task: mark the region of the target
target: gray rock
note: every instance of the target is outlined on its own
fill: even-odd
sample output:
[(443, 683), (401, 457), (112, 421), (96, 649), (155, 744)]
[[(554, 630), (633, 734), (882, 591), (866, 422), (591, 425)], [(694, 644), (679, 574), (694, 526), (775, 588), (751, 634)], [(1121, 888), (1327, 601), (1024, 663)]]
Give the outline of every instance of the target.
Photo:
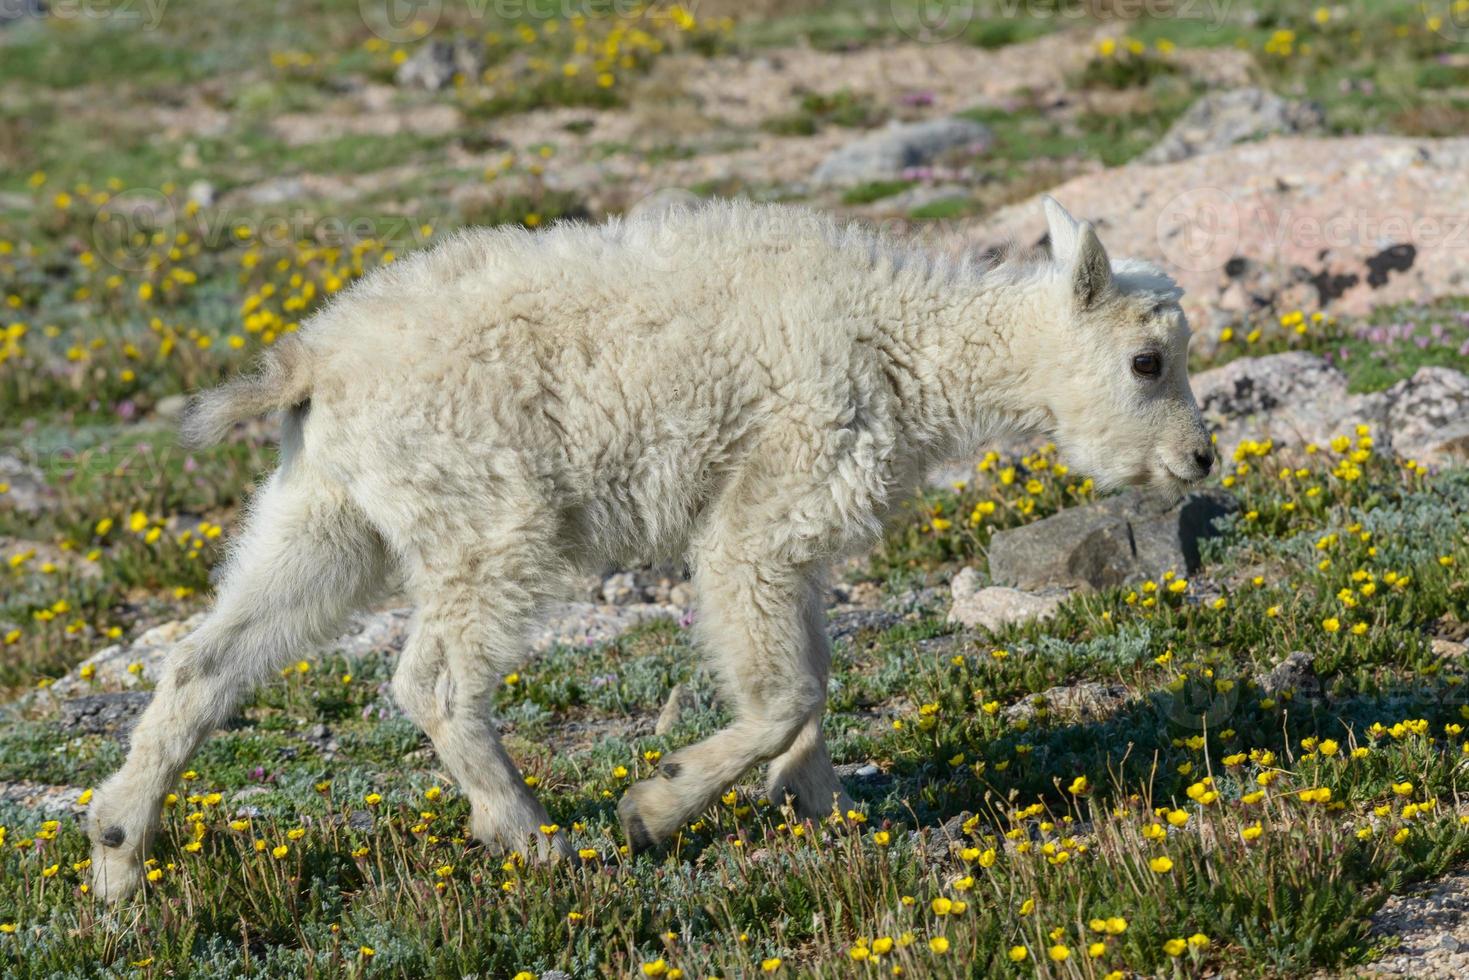
[(895, 123), (843, 146), (832, 152), (817, 168), (813, 175), (815, 183), (832, 185), (853, 184), (901, 177), (906, 169), (930, 164), (946, 153), (967, 149), (974, 153), (986, 152), (994, 138), (988, 128), (974, 121), (957, 118), (943, 118), (914, 123)]
[(903, 616), (890, 610), (860, 607), (835, 610), (828, 615), (827, 629), (833, 643), (850, 642), (864, 632), (881, 632), (891, 628), (902, 622)]
[(471, 81), (477, 81), (485, 68), (486, 60), (484, 45), (477, 40), (434, 40), (423, 43), (416, 52), (398, 68), (395, 77), (397, 84), (404, 87), (416, 87), (438, 92), (452, 84), (456, 75), (461, 75)]
[(343, 654), (348, 660), (357, 659), (381, 652), (400, 653), (406, 641), (411, 624), (413, 610), (409, 606), (368, 613), (355, 614), (351, 619), (347, 631), (326, 649)]
[(837, 764), (833, 767), (839, 779), (847, 784), (856, 784), (868, 788), (879, 788), (893, 783), (892, 775), (884, 771), (872, 761), (863, 763), (849, 763)]
[(635, 575), (630, 572), (622, 572), (610, 576), (603, 581), (601, 588), (601, 597), (603, 602), (613, 605), (627, 605), (644, 600), (644, 594), (638, 583)]
[(1469, 874), (1459, 872), (1414, 887), (1409, 894), (1390, 897), (1371, 919), (1371, 935), (1382, 943), (1387, 952), (1373, 966), (1374, 975), (1399, 975), (1425, 980), (1457, 980), (1469, 974), (1469, 898)]
[(265, 180), (245, 188), (230, 197), (255, 205), (275, 205), (299, 199), (307, 195), (307, 185), (301, 178), (294, 176), (283, 176)]
[(1399, 382), (1387, 391), (1390, 407), (1387, 415), (1393, 450), (1401, 456), (1436, 465), (1469, 458), (1469, 375), (1446, 367), (1421, 367), (1412, 377)]
[(59, 717), (60, 724), (69, 731), (82, 734), (114, 733), (123, 736), (130, 732), (144, 708), (151, 702), (152, 693), (144, 691), (124, 691), (93, 694), (69, 699), (61, 703)]
[(1038, 522), (994, 534), (989, 547), (990, 578), (996, 584), (1032, 591), (1059, 588), (1103, 589), (1158, 576), (1170, 570), (1190, 575), (1200, 566), (1200, 542), (1215, 533), (1214, 521), (1240, 509), (1236, 499), (1224, 491), (1194, 491), (1172, 505), (1136, 491), (1082, 507), (1070, 508)]
[(943, 608), (949, 600), (948, 591), (937, 587), (925, 587), (918, 589), (908, 589), (885, 600), (884, 607), (903, 616), (914, 615), (927, 615)]
[(1230, 419), (1244, 418), (1289, 408), (1295, 404), (1342, 396), (1346, 391), (1346, 379), (1342, 372), (1317, 355), (1295, 351), (1255, 358), (1239, 358), (1217, 369), (1199, 373), (1190, 380), (1201, 411), (1206, 415)]
[(1466, 652), (1465, 644), (1444, 638), (1433, 638), (1430, 643), (1432, 653), (1436, 656), (1447, 658), (1457, 658), (1463, 656)]
[[(36, 695), (47, 700), (95, 693), (99, 690), (129, 690), (138, 688), (145, 682), (155, 683), (161, 679), (164, 661), (174, 645), (202, 622), (203, 615), (199, 614), (182, 621), (170, 621), (151, 628), (129, 642), (107, 646), (82, 662), (78, 667)], [(90, 680), (82, 679), (82, 668), (90, 667), (94, 675)], [(136, 672), (128, 668), (138, 664)]]
[(1009, 624), (1049, 618), (1067, 597), (1064, 591), (1056, 590), (1041, 594), (1035, 594), (1001, 586), (983, 587), (979, 574), (973, 568), (965, 568), (951, 582), (952, 603), (946, 621), (972, 628), (980, 627), (994, 632)]
[(600, 605), (584, 602), (564, 602), (552, 606), (549, 615), (541, 627), (532, 634), (532, 648), (539, 653), (558, 645), (575, 646), (587, 646), (611, 641), (637, 626), (659, 619), (677, 619), (683, 611), (674, 606), (650, 603), (634, 603), (622, 606)]
[(1356, 395), (1348, 394), (1346, 375), (1319, 356), (1302, 351), (1253, 358), (1242, 358), (1192, 377), (1192, 386), (1206, 421), (1216, 430), (1220, 451), (1227, 459), (1244, 439), (1271, 440), (1281, 446), (1324, 445), (1338, 434), (1353, 435), (1358, 424), (1370, 425), (1376, 447), (1432, 465), (1445, 465), (1469, 457), (1469, 375), (1446, 367), (1424, 367), (1384, 392)]
[(44, 0), (0, 0), (0, 29), (13, 23), (25, 20), (42, 18), (47, 12), (48, 8)]
[(191, 203), (203, 208), (211, 207), (217, 202), (217, 189), (213, 183), (202, 179), (191, 182), (186, 192), (187, 200)]
[(1263, 89), (1251, 87), (1211, 93), (1199, 98), (1174, 124), (1160, 141), (1142, 155), (1140, 162), (1147, 164), (1172, 163), (1202, 154), (1216, 152), (1237, 144), (1279, 134), (1292, 135), (1319, 132), (1325, 125), (1324, 109), (1316, 103), (1289, 100)]
[(371, 833), (375, 827), (375, 820), (370, 812), (361, 809), (351, 811), (346, 822), (349, 829), (362, 833)]
[(14, 782), (0, 782), (0, 803), (16, 804), (48, 817), (60, 817), (79, 812), (82, 808), (79, 799), (83, 791), (82, 787), (49, 785), (27, 781)]
[(305, 734), (301, 736), (302, 740), (313, 746), (326, 759), (331, 760), (335, 757), (340, 748), (338, 741), (328, 726), (321, 722), (312, 726)]
[[(39, 701), (59, 702), (67, 698), (107, 691), (138, 689), (143, 683), (156, 684), (161, 678), (166, 659), (177, 643), (194, 630), (203, 620), (205, 614), (198, 614), (186, 620), (166, 622), (147, 630), (131, 641), (103, 648), (47, 688), (32, 695)], [(350, 661), (376, 652), (400, 650), (407, 633), (411, 609), (390, 609), (354, 616), (346, 633), (323, 649), (340, 653)], [(91, 680), (82, 679), (81, 668), (90, 665), (93, 673)], [(138, 665), (137, 671), (129, 670), (134, 665)]]
[(156, 403), (155, 412), (161, 420), (172, 422), (177, 421), (182, 415), (183, 411), (187, 404), (187, 396), (175, 394), (163, 397)]
[(1314, 669), (1314, 655), (1305, 651), (1294, 651), (1267, 673), (1256, 679), (1265, 695), (1274, 697), (1288, 692), (1299, 697), (1315, 697), (1321, 690), (1320, 680)]
[(1390, 399), (1386, 394), (1350, 395), (1342, 372), (1317, 355), (1301, 352), (1289, 352), (1257, 358), (1240, 358), (1221, 367), (1197, 374), (1190, 380), (1205, 421), (1215, 430), (1221, 455), (1228, 460), (1243, 440), (1271, 440), (1279, 446), (1300, 446), (1308, 443), (1327, 444), (1336, 434), (1352, 434), (1359, 423), (1369, 425), (1380, 448), (1387, 449), (1392, 445), (1388, 421)]
[(9, 508), (28, 515), (34, 515), (54, 509), (58, 502), (56, 492), (46, 483), (41, 471), (11, 455), (0, 455), (0, 484), (8, 485), (6, 492), (0, 494), (0, 508)]
[(1024, 699), (1006, 708), (1002, 714), (1010, 721), (1034, 718), (1040, 709), (1044, 708), (1054, 716), (1070, 722), (1092, 722), (1105, 720), (1116, 714), (1127, 702), (1130, 693), (1125, 685), (1110, 683), (1084, 682), (1074, 685), (1053, 687), (1039, 694)]

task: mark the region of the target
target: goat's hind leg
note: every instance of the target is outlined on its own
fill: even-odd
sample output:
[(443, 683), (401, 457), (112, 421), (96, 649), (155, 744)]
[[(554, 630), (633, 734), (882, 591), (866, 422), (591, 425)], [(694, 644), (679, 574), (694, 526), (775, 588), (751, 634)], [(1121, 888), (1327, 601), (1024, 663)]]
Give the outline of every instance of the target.
[(156, 831), (162, 801), (205, 736), (230, 717), (243, 697), (293, 656), (332, 637), (349, 612), (370, 600), (387, 575), (383, 542), (336, 486), (325, 483), (298, 463), (280, 470), (260, 495), (221, 581), (215, 606), (204, 622), (172, 651), (152, 700), (133, 731), (125, 764), (95, 792), (89, 811), (93, 887), (98, 895), (111, 902), (131, 894), (141, 882), (147, 850)]
[[(766, 794), (776, 805), (793, 796), (796, 813), (806, 819), (820, 819), (830, 815), (834, 808), (843, 813), (854, 806), (833, 767), (822, 730), (825, 700), (812, 711), (789, 748), (770, 763)], [(805, 614), (807, 668), (820, 689), (825, 691), (830, 668), (831, 652), (820, 594), (813, 588), (807, 598)]]
[(445, 538), (432, 547), (433, 563), (420, 560), (411, 576), (411, 588), (420, 605), (414, 629), (393, 678), (394, 699), (430, 738), (439, 757), (471, 803), (470, 828), (473, 836), (493, 848), (545, 859), (572, 854), (564, 834), (542, 832), (550, 820), (504, 748), (492, 718), (492, 699), (504, 676), (523, 665), (528, 628), (559, 580), (549, 571), (552, 541), (532, 533), (533, 520), (517, 524), (507, 518), (511, 531), (479, 526), (468, 544)]

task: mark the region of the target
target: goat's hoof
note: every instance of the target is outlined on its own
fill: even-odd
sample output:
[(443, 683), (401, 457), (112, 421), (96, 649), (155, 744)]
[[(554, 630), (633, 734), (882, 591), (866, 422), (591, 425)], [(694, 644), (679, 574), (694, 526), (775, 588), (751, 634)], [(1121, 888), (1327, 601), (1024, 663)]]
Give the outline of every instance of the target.
[(142, 884), (144, 876), (143, 864), (133, 849), (119, 850), (117, 845), (107, 843), (105, 832), (103, 838), (93, 847), (90, 872), (92, 890), (94, 894), (108, 904), (117, 903), (133, 895)]
[(618, 814), (625, 836), (630, 854), (635, 855), (649, 851), (657, 847), (662, 841), (650, 828), (637, 802), (638, 787), (634, 786), (627, 791), (618, 806)]

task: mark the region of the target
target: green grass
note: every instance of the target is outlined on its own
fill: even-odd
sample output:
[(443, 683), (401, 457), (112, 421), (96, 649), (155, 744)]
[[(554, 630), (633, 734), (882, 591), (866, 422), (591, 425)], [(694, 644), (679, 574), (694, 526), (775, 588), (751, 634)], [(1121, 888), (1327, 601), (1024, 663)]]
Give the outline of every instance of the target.
[(1350, 391), (1359, 393), (1379, 391), (1412, 376), (1420, 367), (1433, 366), (1463, 370), (1469, 338), (1469, 302), (1460, 297), (1448, 297), (1429, 304), (1396, 304), (1378, 308), (1366, 317), (1341, 323), (1332, 318), (1305, 317), (1296, 310), (1283, 317), (1301, 316), (1301, 322), (1286, 326), (1280, 320), (1259, 318), (1224, 329), (1212, 354), (1206, 358), (1195, 355), (1194, 369), (1220, 365), (1240, 356), (1261, 356), (1291, 350), (1304, 350), (1329, 358), (1346, 376)]

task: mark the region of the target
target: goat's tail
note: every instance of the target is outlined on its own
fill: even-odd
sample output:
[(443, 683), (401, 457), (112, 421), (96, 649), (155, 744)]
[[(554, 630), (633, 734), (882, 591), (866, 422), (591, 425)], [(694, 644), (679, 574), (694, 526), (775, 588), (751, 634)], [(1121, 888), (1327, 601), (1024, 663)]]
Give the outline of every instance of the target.
[(239, 377), (221, 386), (191, 397), (185, 408), (180, 425), (180, 441), (187, 448), (201, 448), (220, 442), (237, 422), (260, 416), (272, 411), (288, 409), (304, 402), (309, 398), (313, 382), (309, 352), (298, 336), (289, 335), (263, 354), (255, 373)]

